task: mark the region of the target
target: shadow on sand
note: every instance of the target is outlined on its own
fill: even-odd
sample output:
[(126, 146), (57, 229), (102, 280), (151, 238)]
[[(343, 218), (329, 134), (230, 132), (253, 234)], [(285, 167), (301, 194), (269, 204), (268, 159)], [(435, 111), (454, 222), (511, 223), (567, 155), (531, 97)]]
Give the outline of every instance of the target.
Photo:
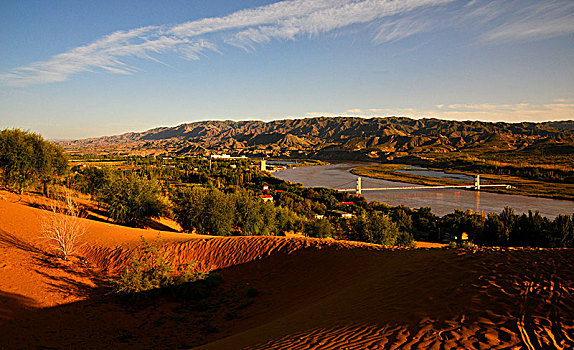
[[(83, 298), (91, 297), (101, 295), (108, 285), (105, 277), (92, 269), (80, 258), (73, 256), (67, 262), (57, 256), (39, 248), (34, 245), (19, 238), (12, 234), (0, 229), (0, 247), (14, 248), (28, 253), (35, 267), (34, 271), (46, 279), (51, 291)], [(0, 300), (2, 300), (0, 311), (0, 319), (10, 318), (9, 315), (14, 310), (21, 310), (31, 307), (37, 307), (36, 303), (26, 297), (15, 294), (0, 291), (1, 295)]]

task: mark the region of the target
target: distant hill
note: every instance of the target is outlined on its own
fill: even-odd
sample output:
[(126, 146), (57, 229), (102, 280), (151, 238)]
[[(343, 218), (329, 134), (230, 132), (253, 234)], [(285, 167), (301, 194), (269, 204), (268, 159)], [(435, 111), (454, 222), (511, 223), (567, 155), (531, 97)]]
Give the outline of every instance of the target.
[(402, 117), (374, 118), (341, 117), (320, 117), (316, 118), (278, 120), (269, 122), (257, 121), (205, 121), (182, 124), (174, 127), (161, 127), (142, 132), (71, 141), (57, 142), (71, 153), (98, 153), (183, 156), (225, 153), (236, 155), (354, 160), (388, 160), (399, 156), (468, 151), (494, 150), (505, 151), (547, 148), (554, 145), (571, 147), (574, 143), (574, 121), (567, 121), (536, 123), (494, 123), (478, 121), (453, 121), (434, 119), (413, 119)]

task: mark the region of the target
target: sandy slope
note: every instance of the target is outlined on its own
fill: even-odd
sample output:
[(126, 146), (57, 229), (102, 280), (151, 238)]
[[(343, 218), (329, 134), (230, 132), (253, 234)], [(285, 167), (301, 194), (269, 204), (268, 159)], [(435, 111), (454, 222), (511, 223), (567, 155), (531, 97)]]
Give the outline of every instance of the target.
[[(42, 221), (47, 214), (44, 210), (29, 206), (38, 204), (42, 200), (31, 196), (18, 196), (1, 191), (0, 209), (0, 298), (10, 297), (25, 300), (27, 304), (36, 307), (52, 306), (85, 298), (83, 294), (95, 286), (98, 278), (87, 265), (79, 261), (66, 263), (50, 256), (53, 251), (46, 240), (42, 238)], [(151, 242), (158, 238), (158, 231), (129, 228), (102, 222), (83, 220), (86, 226), (86, 233), (83, 239), (85, 249), (96, 247), (132, 247), (140, 244), (142, 236)], [(184, 241), (189, 239), (189, 235), (170, 232), (161, 232), (161, 238), (171, 241)], [(4, 317), (0, 312), (0, 318)]]
[(286, 348), (293, 349), (390, 348), (415, 346), (419, 348), (505, 348), (514, 346), (535, 348), (568, 347), (574, 346), (574, 291), (572, 266), (574, 255), (573, 251), (505, 250), (488, 250), (475, 252), (458, 252), (453, 250), (365, 251), (361, 249), (350, 251), (338, 250), (323, 254), (315, 252), (303, 252), (284, 261), (274, 261), (275, 265), (259, 278), (251, 279), (252, 283), (265, 292), (260, 303), (268, 303), (257, 317), (266, 319), (259, 325), (209, 344), (201, 349), (250, 348), (257, 349)]
[[(0, 348), (52, 347), (65, 348), (131, 348), (274, 349), (477, 348), (569, 348), (574, 346), (574, 250), (487, 249), (475, 251), (443, 249), (389, 249), (367, 244), (296, 238), (270, 237), (237, 237), (223, 238), (201, 237), (161, 232), (168, 243), (167, 252), (181, 261), (197, 260), (201, 268), (217, 268), (226, 281), (205, 300), (179, 300), (166, 295), (152, 300), (128, 301), (101, 294), (101, 271), (117, 271), (129, 258), (131, 249), (138, 244), (140, 234), (152, 240), (158, 232), (120, 227), (101, 222), (89, 222), (88, 245), (85, 251), (86, 262), (61, 263), (46, 255), (44, 243), (37, 240), (41, 210), (0, 199)], [(248, 297), (249, 288), (259, 291), (256, 297)]]

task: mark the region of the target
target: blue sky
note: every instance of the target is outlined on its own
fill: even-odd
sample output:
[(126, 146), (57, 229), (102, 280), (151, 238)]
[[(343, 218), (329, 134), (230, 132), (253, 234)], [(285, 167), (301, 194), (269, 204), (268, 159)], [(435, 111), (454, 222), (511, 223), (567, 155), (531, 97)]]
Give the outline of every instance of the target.
[(39, 132), (49, 139), (71, 139), (115, 134), (208, 119), (257, 120), (345, 115), (366, 117), (396, 115), (464, 120), (507, 121), (537, 121), (574, 119), (574, 0), (519, 1), (395, 0), (358, 0), (224, 1), (217, 0), (113, 1), (1, 1), (0, 8), (0, 127), (17, 127)]

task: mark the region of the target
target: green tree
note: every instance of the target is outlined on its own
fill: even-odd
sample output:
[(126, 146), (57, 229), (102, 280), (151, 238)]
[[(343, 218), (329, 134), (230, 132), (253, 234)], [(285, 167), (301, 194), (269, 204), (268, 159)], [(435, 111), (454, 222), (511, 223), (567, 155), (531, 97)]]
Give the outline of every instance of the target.
[(407, 232), (412, 230), (413, 222), (411, 217), (407, 212), (408, 208), (401, 206), (394, 211), (393, 210), (392, 218), (398, 225), (401, 231), (407, 231)]
[(184, 189), (177, 191), (173, 198), (174, 206), (173, 210), (177, 221), (185, 231), (190, 232), (194, 229), (201, 234), (208, 234), (220, 236), (227, 236), (231, 235), (235, 218), (235, 203), (232, 197), (216, 189), (207, 190), (202, 188), (194, 188), (192, 189)]
[(385, 245), (409, 245), (413, 240), (412, 235), (400, 231), (396, 223), (392, 221), (388, 215), (375, 211), (374, 211), (358, 215), (350, 220), (349, 225), (350, 229), (349, 236), (350, 239), (360, 241)]
[(551, 241), (551, 246), (556, 247), (567, 247), (571, 248), (574, 247), (574, 215), (571, 217), (567, 215), (558, 215), (554, 220)]
[(241, 189), (233, 194), (235, 205), (235, 218), (234, 225), (245, 235), (261, 235), (264, 228), (264, 218), (261, 214), (263, 204), (261, 200), (252, 196), (245, 190)]
[(397, 225), (392, 221), (390, 217), (384, 214), (376, 212), (368, 214), (368, 220), (365, 226), (367, 232), (368, 242), (386, 245), (396, 245), (399, 234), (399, 230)]
[(4, 129), (0, 131), (0, 168), (3, 182), (6, 187), (14, 189), (20, 192), (27, 187), (38, 182), (42, 183), (44, 194), (48, 196), (48, 184), (53, 181), (54, 177), (63, 175), (68, 170), (68, 162), (61, 147), (44, 140), (41, 135), (16, 129)]
[(85, 194), (89, 194), (92, 196), (98, 196), (105, 187), (107, 185), (109, 176), (108, 171), (103, 168), (92, 166), (88, 166), (80, 170), (75, 177), (75, 183), (73, 187)]
[(427, 207), (422, 207), (419, 209), (414, 211), (412, 219), (413, 219), (413, 233), (416, 239), (422, 239), (426, 240), (438, 238), (438, 217), (432, 213), (431, 208)]
[(547, 218), (541, 216), (538, 211), (535, 212), (529, 211), (528, 214), (523, 214), (519, 216), (513, 221), (513, 225), (511, 233), (511, 244), (517, 246), (544, 246), (548, 247), (550, 243), (550, 238), (548, 233), (551, 223)]
[(200, 187), (194, 188), (185, 188), (177, 190), (172, 197), (173, 209), (176, 221), (182, 228), (185, 232), (191, 232), (195, 229), (202, 232), (202, 216), (204, 215), (205, 199), (208, 194), (208, 190)]
[(499, 215), (493, 213), (489, 213), (485, 221), (483, 234), (481, 236), (480, 243), (488, 245), (501, 245), (502, 243), (506, 243), (506, 229), (503, 222), (499, 219)]
[(333, 233), (333, 227), (330, 222), (326, 219), (308, 219), (304, 224), (304, 232), (306, 236), (310, 237), (323, 238), (332, 237)]
[(222, 192), (217, 189), (211, 189), (208, 193), (205, 199), (204, 214), (201, 221), (203, 225), (201, 227), (202, 233), (206, 233), (218, 236), (227, 236), (231, 235), (235, 213), (235, 207), (233, 202), (229, 200), (230, 198)]
[(262, 235), (273, 235), (277, 232), (276, 215), (275, 205), (271, 202), (263, 202), (261, 208), (260, 214), (263, 219), (263, 225), (262, 229), (260, 233)]
[(158, 217), (167, 207), (165, 199), (161, 195), (161, 189), (157, 181), (140, 178), (133, 174), (125, 176), (112, 176), (108, 184), (100, 197), (100, 201), (104, 203), (108, 210), (108, 215), (114, 220), (122, 224), (137, 225), (145, 218)]
[(276, 222), (278, 233), (290, 231), (298, 232), (302, 230), (302, 220), (296, 213), (292, 211), (287, 208), (281, 207), (275, 207), (275, 214)]

